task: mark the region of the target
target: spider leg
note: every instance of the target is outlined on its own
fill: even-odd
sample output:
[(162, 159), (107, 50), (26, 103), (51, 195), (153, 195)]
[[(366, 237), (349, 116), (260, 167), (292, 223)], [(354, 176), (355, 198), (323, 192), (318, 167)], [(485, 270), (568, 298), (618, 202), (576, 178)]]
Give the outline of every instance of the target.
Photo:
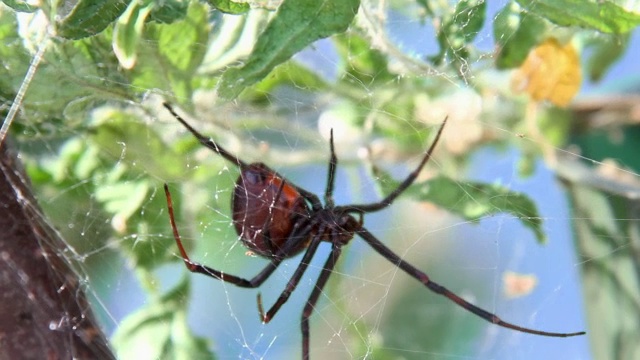
[[(235, 164), (242, 169), (247, 167), (249, 165), (230, 153), (230, 152), (220, 146), (210, 138), (203, 135), (189, 124), (184, 118), (177, 114), (173, 108), (166, 102), (162, 104), (182, 125), (198, 139), (201, 144), (215, 152), (229, 161)], [(318, 197), (314, 194), (306, 190), (301, 188), (294, 184), (290, 183), (304, 198), (312, 204), (314, 210), (322, 209), (322, 205)]]
[(171, 226), (173, 231), (174, 238), (178, 247), (186, 267), (190, 272), (199, 273), (218, 279), (222, 281), (231, 283), (240, 287), (249, 288), (255, 288), (259, 286), (271, 275), (284, 259), (284, 256), (273, 256), (270, 263), (259, 273), (251, 279), (248, 280), (240, 277), (224, 273), (218, 270), (213, 269), (207, 266), (191, 261), (182, 243), (181, 238), (176, 225), (170, 191), (167, 184), (163, 184), (166, 197)]
[(335, 152), (333, 133), (333, 127), (330, 131), (330, 159), (329, 163), (327, 184), (324, 197), (325, 199), (325, 203), (328, 208), (332, 208), (334, 205), (332, 196), (334, 187), (335, 179), (335, 174), (338, 160)]
[(324, 227), (321, 227), (317, 233), (313, 235), (312, 239), (301, 261), (285, 288), (276, 301), (265, 314), (263, 310), (261, 296), (259, 293), (257, 299), (259, 312), (262, 319), (263, 323), (268, 323), (275, 315), (281, 307), (289, 298), (291, 294), (297, 287), (301, 278), (303, 275), (316, 252), (319, 245), (322, 239)]
[(435, 148), (438, 143), (448, 118), (445, 118), (438, 130), (435, 138), (419, 164), (397, 188), (383, 199), (378, 202), (367, 204), (360, 204), (344, 206), (339, 208), (348, 212), (374, 212), (385, 208), (388, 206), (413, 183), (426, 163), (430, 160), (432, 154)]
[(584, 335), (586, 332), (559, 333), (536, 330), (519, 326), (502, 320), (497, 316), (466, 301), (444, 287), (434, 282), (424, 273), (402, 259), (364, 228), (361, 228), (355, 231), (359, 236), (367, 242), (372, 248), (389, 261), (400, 268), (406, 273), (419, 281), (430, 290), (446, 297), (468, 311), (478, 316), (487, 321), (497, 325), (503, 327), (518, 331), (537, 335), (553, 337), (567, 337), (580, 335)]
[(199, 132), (189, 124), (186, 122), (187, 121), (175, 112), (175, 111), (168, 103), (164, 102), (163, 105), (182, 125), (198, 139), (200, 143), (223, 157), (229, 161), (235, 164), (241, 168), (247, 167), (246, 163), (236, 157), (213, 141), (212, 139), (205, 136)]
[(302, 342), (302, 346), (303, 360), (309, 360), (309, 319), (312, 314), (319, 297), (335, 266), (339, 256), (341, 253), (341, 244), (335, 244), (334, 242), (331, 253), (324, 266), (312, 292), (309, 297), (303, 310), (301, 322)]

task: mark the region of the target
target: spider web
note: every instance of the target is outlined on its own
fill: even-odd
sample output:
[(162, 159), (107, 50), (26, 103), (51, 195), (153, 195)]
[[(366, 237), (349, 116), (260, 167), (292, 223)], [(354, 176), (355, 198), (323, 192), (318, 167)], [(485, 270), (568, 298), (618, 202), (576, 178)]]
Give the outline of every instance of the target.
[[(598, 224), (601, 218), (570, 212), (571, 197), (554, 174), (566, 179), (579, 172), (579, 161), (587, 160), (626, 181), (637, 192), (640, 176), (623, 165), (581, 155), (577, 148), (557, 148), (533, 133), (518, 131), (479, 114), (492, 106), (491, 114), (511, 111), (492, 104), (496, 98), (473, 91), (473, 86), (495, 82), (494, 90), (508, 83), (504, 75), (487, 70), (489, 54), (468, 62), (445, 57), (445, 64), (461, 61), (459, 75), (431, 67), (424, 57), (436, 55), (438, 47), (433, 27), (415, 13), (420, 7), (387, 6), (365, 1), (354, 26), (370, 35), (374, 47), (389, 55), (389, 68), (399, 74), (388, 86), (405, 76), (433, 77), (448, 85), (446, 94), (420, 102), (413, 113), (385, 114), (372, 97), (355, 109), (340, 96), (302, 92), (294, 87), (269, 89), (258, 104), (216, 104), (212, 92), (198, 92), (191, 122), (204, 134), (216, 134), (215, 140), (245, 161), (262, 161), (299, 186), (321, 195), (325, 188), (328, 153), (328, 128), (334, 129), (339, 166), (334, 197), (337, 204), (379, 201), (381, 185), (370, 170), (375, 164), (397, 180), (405, 178), (432, 137), (427, 135), (447, 114), (450, 119), (441, 142), (421, 181), (441, 173), (454, 177), (462, 190), (470, 182), (502, 185), (512, 191), (524, 193), (535, 202), (549, 243), (538, 245), (535, 235), (515, 213), (492, 213), (472, 222), (431, 204), (402, 197), (389, 209), (365, 216), (365, 227), (402, 257), (457, 294), (511, 323), (542, 330), (567, 332), (587, 330), (580, 273), (585, 264), (608, 262), (638, 246), (629, 235), (618, 248), (584, 249), (577, 256), (571, 228), (581, 216)], [(178, 211), (178, 225), (193, 260), (232, 274), (250, 278), (266, 266), (265, 260), (246, 254), (231, 224), (229, 205), (237, 170), (206, 149), (196, 148), (172, 117), (161, 110), (160, 104), (167, 94), (150, 87), (140, 105), (126, 103), (114, 108), (97, 108), (90, 116), (95, 125), (111, 111), (120, 111), (152, 124), (153, 131), (131, 126), (132, 136), (93, 153), (80, 151), (86, 138), (87, 125), (53, 119), (52, 125), (16, 121), (16, 146), (26, 161), (38, 202), (73, 251), (59, 250), (76, 268), (105, 334), (112, 337), (128, 316), (188, 279), (190, 283), (186, 316), (190, 331), (204, 339), (217, 358), (262, 359), (298, 359), (300, 355), (300, 314), (331, 248), (323, 243), (292, 297), (269, 324), (260, 323), (255, 298), (259, 291), (267, 307), (278, 297), (298, 265), (300, 256), (285, 261), (260, 289), (248, 290), (185, 271), (173, 242), (160, 184), (169, 179)], [(344, 249), (342, 258), (320, 298), (311, 321), (311, 357), (317, 358), (489, 359), (590, 358), (589, 338), (554, 339), (519, 333), (491, 325), (427, 290), (356, 238)], [(347, 81), (364, 93), (383, 92), (371, 81), (341, 72), (342, 58), (330, 40), (320, 40), (293, 58), (329, 81)], [(583, 85), (578, 99), (590, 105), (590, 95), (601, 91), (630, 71), (632, 59), (639, 55), (636, 35), (623, 61), (615, 65), (602, 83)], [(93, 166), (93, 158), (107, 154), (114, 157), (100, 193), (78, 174)], [(343, 119), (361, 114), (389, 115), (402, 130), (386, 137), (374, 130), (375, 118), (358, 125)], [(555, 173), (540, 158), (528, 164), (536, 169), (527, 177), (521, 176), (524, 155), (533, 146), (555, 154)], [(505, 295), (509, 273), (515, 273), (516, 284), (523, 284), (531, 273), (537, 284), (517, 298)], [(473, 41), (479, 52), (491, 53), (494, 45), (489, 20)], [(613, 225), (622, 228), (637, 224), (638, 216), (613, 215)], [(126, 201), (138, 204), (132, 213), (109, 213), (109, 207)], [(120, 186), (107, 181), (126, 169), (136, 169)], [(220, 57), (208, 64), (210, 73), (233, 62)], [(493, 18), (505, 4), (488, 3), (487, 18)], [(137, 262), (158, 262), (151, 273), (142, 272)], [(152, 168), (163, 161), (173, 164), (165, 173)], [(70, 176), (61, 158), (74, 163), (74, 176)], [(496, 146), (485, 145), (487, 135), (501, 139)], [(178, 142), (171, 155), (153, 156)], [(142, 197), (117, 197), (120, 190)], [(131, 230), (132, 218), (146, 219)], [(31, 77), (21, 80), (28, 94)], [(130, 254), (136, 251), (149, 253), (148, 258)], [(422, 117), (423, 127), (417, 126), (414, 117)], [(474, 202), (474, 194), (468, 194), (467, 202)], [(628, 290), (632, 300), (638, 290)]]

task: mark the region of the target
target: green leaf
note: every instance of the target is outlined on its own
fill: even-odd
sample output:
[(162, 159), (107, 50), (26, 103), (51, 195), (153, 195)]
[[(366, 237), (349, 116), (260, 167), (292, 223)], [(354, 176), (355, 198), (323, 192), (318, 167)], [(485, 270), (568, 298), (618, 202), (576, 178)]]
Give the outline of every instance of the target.
[(111, 215), (111, 224), (116, 232), (125, 236), (116, 244), (124, 257), (137, 269), (149, 271), (160, 265), (177, 260), (174, 247), (175, 243), (170, 235), (164, 236), (158, 236), (158, 234), (170, 234), (169, 218), (165, 215), (151, 218), (145, 215), (145, 209), (161, 209), (166, 207), (165, 198), (152, 188), (152, 182), (147, 178), (136, 179), (132, 180), (126, 170), (116, 166), (112, 172), (107, 174), (98, 174), (93, 179), (95, 186), (94, 195), (104, 211)]
[(630, 33), (620, 35), (598, 34), (587, 40), (585, 48), (586, 47), (591, 50), (589, 58), (586, 65), (586, 70), (588, 73), (591, 81), (599, 81), (607, 71), (625, 52), (628, 46), (630, 38)]
[[(100, 167), (99, 154), (99, 149), (95, 146), (87, 146), (86, 142), (82, 142), (84, 143), (83, 150), (77, 159), (73, 167), (73, 172), (74, 176), (78, 179), (88, 179), (92, 173)], [(71, 140), (74, 141), (83, 141), (78, 137), (76, 137)]]
[(185, 277), (175, 288), (165, 295), (133, 313), (123, 320), (113, 336), (112, 342), (120, 359), (138, 359), (142, 360), (149, 359), (214, 359), (214, 355), (208, 350), (208, 344), (206, 340), (195, 336), (189, 329), (186, 320), (186, 304), (185, 297), (189, 290), (189, 279)]
[(137, 1), (133, 1), (119, 18), (114, 28), (113, 35), (113, 49), (121, 65), (126, 69), (130, 69), (135, 65), (137, 54), (138, 44), (140, 40), (146, 20), (154, 6), (153, 3), (143, 5)]
[(340, 78), (357, 79), (366, 84), (375, 83), (385, 84), (395, 76), (388, 71), (388, 65), (386, 55), (371, 47), (371, 43), (361, 36), (354, 32), (349, 32), (351, 33), (338, 35), (333, 39), (339, 53), (347, 67), (344, 71), (350, 76), (340, 76)]
[(270, 101), (269, 96), (274, 89), (280, 86), (289, 86), (294, 87), (298, 90), (303, 91), (320, 91), (327, 88), (327, 84), (321, 76), (294, 61), (288, 61), (274, 69), (269, 77), (267, 77), (243, 94), (243, 100), (254, 103), (262, 101), (266, 102)]
[(634, 12), (626, 9), (615, 2), (610, 0), (591, 1), (579, 0), (515, 0), (529, 12), (543, 17), (559, 25), (566, 26), (577, 26), (596, 30), (607, 33), (626, 33), (632, 30), (640, 24), (640, 13)]
[(91, 141), (99, 147), (103, 153), (109, 154), (112, 159), (116, 159), (130, 165), (130, 169), (137, 172), (141, 175), (149, 175), (167, 180), (177, 180), (181, 179), (180, 157), (168, 147), (157, 134), (147, 126), (134, 114), (116, 110), (105, 109), (105, 111), (95, 115), (95, 122), (99, 124), (92, 131)]
[(525, 149), (518, 160), (517, 165), (518, 175), (523, 178), (531, 177), (535, 173), (536, 167), (536, 162), (538, 159), (539, 155), (537, 152), (529, 151), (525, 151), (528, 149)]
[[(156, 213), (163, 216), (150, 216), (146, 214), (149, 209), (154, 209), (154, 213), (160, 209), (166, 209), (166, 201), (159, 187), (148, 188), (144, 200), (128, 219), (119, 214), (113, 216), (111, 222), (117, 232), (128, 235), (116, 244), (129, 263), (139, 270), (151, 271), (157, 267), (171, 262), (181, 260), (176, 255), (175, 241), (171, 235), (171, 228), (169, 224), (169, 218), (165, 210)], [(107, 202), (102, 205), (115, 205), (116, 196), (122, 198), (127, 194), (131, 197), (132, 201), (137, 201), (136, 198), (141, 198), (140, 194), (132, 193), (136, 188), (127, 185), (130, 181), (119, 179), (110, 184), (97, 184), (96, 188), (106, 188), (113, 193), (112, 203)], [(117, 190), (130, 191), (127, 193), (116, 194)], [(124, 208), (125, 204), (120, 204), (120, 209)], [(178, 201), (180, 196), (174, 196)], [(96, 190), (97, 194), (102, 190)]]
[(106, 184), (97, 188), (95, 194), (97, 200), (104, 204), (104, 209), (110, 213), (121, 217), (126, 220), (134, 214), (143, 204), (147, 199), (148, 194), (150, 190), (150, 185), (148, 181), (144, 180), (135, 181), (117, 182), (113, 184)]
[(517, 67), (523, 63), (532, 48), (543, 40), (548, 28), (548, 23), (541, 18), (524, 12), (518, 4), (512, 2), (504, 7), (497, 15), (493, 24), (494, 41), (498, 44), (500, 48), (496, 62), (496, 66), (500, 69), (505, 69)]
[(186, 16), (189, 3), (184, 1), (176, 0), (165, 0), (160, 3), (156, 3), (149, 17), (152, 20), (156, 21), (160, 23), (170, 24), (176, 21), (181, 20)]
[(40, 7), (38, 6), (32, 5), (27, 2), (28, 1), (12, 0), (2, 0), (3, 3), (14, 10), (20, 12), (32, 13), (33, 12), (40, 9)]
[[(538, 121), (539, 132), (544, 135), (544, 139), (549, 145), (561, 148), (566, 147), (574, 122), (574, 118), (571, 112), (561, 108), (555, 107), (551, 107), (540, 115)], [(536, 147), (539, 151), (540, 147)]]
[[(467, 220), (476, 222), (483, 218), (494, 214), (506, 212), (520, 219), (522, 223), (533, 231), (539, 243), (546, 243), (546, 237), (542, 229), (542, 221), (534, 203), (525, 195), (508, 189), (499, 185), (470, 182), (460, 182), (444, 176), (439, 176), (424, 182), (412, 185), (407, 191), (414, 200), (431, 202)], [(381, 187), (382, 193), (386, 195), (392, 192), (400, 184), (388, 174), (374, 167), (374, 172)]]
[[(110, 42), (105, 42), (102, 36), (95, 36), (77, 41), (54, 41), (49, 43), (46, 53), (46, 60), (41, 62), (29, 86), (20, 110), (23, 121), (14, 122), (13, 126), (22, 127), (19, 136), (54, 135), (65, 125), (67, 129), (77, 125), (87, 118), (87, 114), (75, 112), (87, 110), (76, 107), (68, 112), (70, 104), (91, 103), (88, 99), (109, 94), (113, 97), (125, 97), (121, 79), (116, 73), (106, 73), (117, 65), (113, 56)], [(24, 77), (32, 58), (32, 47), (39, 44), (30, 43), (30, 39), (35, 39), (46, 29), (46, 22), (33, 22), (31, 17), (19, 16), (16, 22), (16, 13), (12, 11), (0, 11), (0, 96), (6, 99), (13, 98), (24, 81)]]
[(208, 21), (208, 8), (203, 4), (192, 2), (189, 7), (185, 19), (168, 24), (148, 24), (143, 37), (143, 41), (138, 45), (138, 63), (132, 70), (132, 83), (134, 87), (146, 91), (151, 88), (170, 89), (178, 99), (190, 99), (192, 94), (195, 72), (201, 64), (207, 49), (206, 45), (209, 40), (209, 34), (211, 26)]
[[(18, 33), (19, 24), (16, 18), (17, 14), (11, 11), (0, 11), (0, 95), (5, 99), (10, 99), (14, 97), (20, 86), (24, 78), (29, 63), (31, 59), (23, 45), (23, 41)], [(2, 115), (6, 114), (2, 111)]]
[(249, 11), (250, 7), (249, 3), (244, 3), (236, 2), (229, 0), (208, 0), (208, 3), (213, 7), (220, 11), (225, 13), (237, 15), (239, 14), (243, 14)]
[(469, 43), (474, 40), (477, 35), (482, 28), (484, 23), (486, 11), (486, 0), (462, 0), (457, 3), (455, 12), (452, 23), (455, 27), (455, 32), (464, 39), (464, 43)]
[(244, 66), (231, 69), (224, 73), (218, 86), (218, 94), (223, 98), (229, 100), (236, 98), (245, 88), (254, 84), (262, 79), (276, 66), (287, 60), (296, 53), (317, 40), (345, 31), (357, 13), (360, 0), (285, 0), (280, 6), (276, 15), (258, 39), (254, 49)]
[(78, 39), (98, 34), (119, 17), (124, 12), (131, 0), (79, 0), (67, 15), (57, 22), (57, 35), (70, 39)]
[(444, 60), (446, 56), (452, 56), (455, 58), (465, 59), (469, 57), (468, 45), (474, 40), (484, 23), (486, 11), (486, 0), (461, 0), (457, 4), (453, 14), (446, 16), (438, 34), (438, 42), (440, 46), (440, 51), (438, 55), (431, 57), (435, 64), (439, 64)]

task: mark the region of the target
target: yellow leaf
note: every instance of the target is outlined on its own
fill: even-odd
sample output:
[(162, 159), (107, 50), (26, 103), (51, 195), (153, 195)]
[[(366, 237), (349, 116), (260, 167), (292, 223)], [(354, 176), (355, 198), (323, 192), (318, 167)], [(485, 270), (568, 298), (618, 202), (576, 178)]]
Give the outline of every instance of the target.
[(520, 68), (514, 74), (512, 81), (512, 89), (517, 92), (526, 92), (536, 101), (548, 100), (557, 106), (567, 106), (579, 90), (582, 76), (579, 57), (575, 48), (570, 42), (563, 46), (556, 39), (548, 39), (532, 50)]

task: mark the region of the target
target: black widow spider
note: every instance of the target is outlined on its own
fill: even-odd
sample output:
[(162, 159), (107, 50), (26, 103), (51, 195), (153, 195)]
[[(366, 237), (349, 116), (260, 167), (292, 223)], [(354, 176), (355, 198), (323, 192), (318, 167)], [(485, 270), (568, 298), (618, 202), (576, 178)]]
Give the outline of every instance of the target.
[(432, 280), (424, 273), (401, 258), (363, 227), (363, 214), (381, 210), (392, 204), (397, 197), (413, 183), (424, 165), (428, 162), (444, 128), (446, 120), (440, 126), (434, 140), (416, 169), (392, 192), (377, 203), (335, 206), (332, 197), (337, 160), (331, 130), (328, 176), (323, 205), (317, 196), (288, 181), (282, 176), (262, 163), (245, 163), (193, 128), (165, 102), (163, 106), (205, 146), (240, 168), (232, 199), (232, 220), (242, 243), (253, 252), (270, 260), (269, 264), (259, 273), (249, 280), (222, 272), (190, 260), (183, 246), (175, 221), (171, 196), (167, 184), (164, 185), (171, 225), (176, 242), (188, 271), (199, 273), (246, 288), (257, 288), (271, 275), (284, 259), (292, 257), (305, 250), (299, 265), (283, 291), (272, 307), (264, 314), (261, 298), (258, 293), (258, 308), (263, 322), (268, 323), (294, 291), (322, 241), (332, 243), (332, 250), (304, 307), (301, 321), (302, 343), (302, 359), (309, 360), (309, 319), (344, 246), (356, 235), (360, 237), (382, 256), (432, 291), (448, 298), (468, 311), (496, 325), (530, 334), (553, 337), (566, 337), (582, 335), (586, 332), (563, 333), (547, 332), (523, 327), (503, 321), (499, 317), (468, 302)]

